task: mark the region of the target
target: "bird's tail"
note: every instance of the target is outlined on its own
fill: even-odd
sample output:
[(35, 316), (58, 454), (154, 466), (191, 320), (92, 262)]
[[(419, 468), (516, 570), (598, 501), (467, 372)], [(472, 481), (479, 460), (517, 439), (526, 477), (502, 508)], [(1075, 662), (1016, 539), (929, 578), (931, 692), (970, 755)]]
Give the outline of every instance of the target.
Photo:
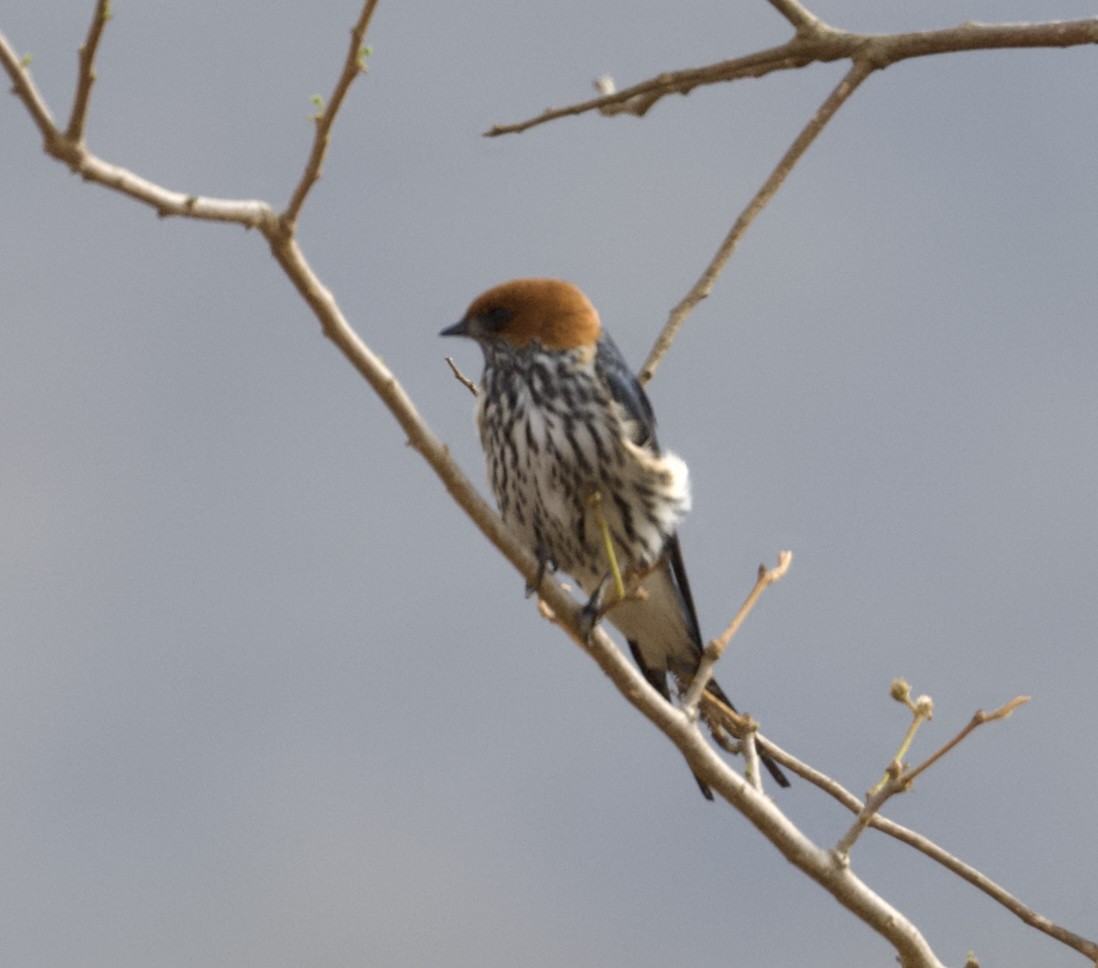
[[(702, 656), (702, 645), (693, 602), (676, 539), (669, 541), (666, 561), (642, 579), (641, 584), (647, 594), (645, 600), (623, 602), (611, 609), (607, 617), (626, 637), (635, 661), (648, 682), (670, 702), (668, 676), (674, 679), (681, 695), (693, 679)], [(705, 694), (714, 701), (703, 704), (703, 712), (716, 741), (729, 734), (738, 735), (743, 731), (731, 718), (739, 713), (715, 680), (711, 680)], [(773, 760), (763, 754), (760, 758), (779, 787), (789, 787), (789, 780)], [(696, 776), (699, 787), (707, 799), (713, 799), (712, 790)], [(720, 715), (721, 704), (733, 715)]]

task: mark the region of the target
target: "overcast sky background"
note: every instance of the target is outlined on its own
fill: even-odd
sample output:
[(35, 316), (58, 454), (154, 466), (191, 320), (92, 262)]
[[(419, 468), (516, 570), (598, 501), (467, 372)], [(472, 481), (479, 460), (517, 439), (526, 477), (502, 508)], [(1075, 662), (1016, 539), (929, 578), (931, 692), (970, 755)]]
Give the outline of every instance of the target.
[[(737, 813), (700, 797), (681, 758), (522, 595), (522, 582), (458, 511), (364, 383), (327, 341), (254, 232), (169, 219), (73, 176), (46, 156), (20, 102), (0, 98), (0, 774), (0, 963), (28, 968), (312, 968), (517, 965), (545, 968), (892, 964), (891, 949), (785, 862)], [(859, 792), (875, 782), (908, 725), (887, 687), (900, 674), (937, 703), (912, 758), (938, 747), (978, 709), (1031, 693), (1031, 705), (974, 736), (886, 811), (963, 857), (1056, 922), (1098, 936), (1095, 738), (1098, 606), (1098, 188), (1098, 50), (971, 53), (904, 63), (872, 78), (832, 123), (749, 234), (711, 298), (695, 312), (650, 389), (665, 443), (690, 462), (696, 505), (681, 534), (706, 633), (714, 634), (746, 594), (758, 563), (793, 548), (792, 573), (766, 596), (718, 670), (725, 688), (782, 745)], [(789, 29), (766, 3), (383, 3), (373, 21), (371, 71), (353, 90), (301, 225), (301, 245), (364, 339), (385, 359), (473, 479), (485, 479), (468, 396), (442, 363), (447, 352), (478, 374), (479, 351), (436, 338), (483, 288), (517, 275), (560, 275), (581, 285), (636, 366), (734, 218), (847, 65), (820, 66), (664, 100), (645, 119), (585, 117), (490, 141), (484, 129), (590, 96), (592, 77), (607, 71), (622, 85), (783, 42)], [(116, 3), (101, 49), (87, 140), (100, 155), (176, 191), (286, 202), (310, 145), (310, 95), (332, 89), (357, 2)], [(1059, 968), (1081, 960), (910, 849), (871, 833), (855, 849), (853, 869), (916, 922), (945, 962)], [(58, 117), (66, 114), (92, 0), (9, 0), (0, 19)], [(871, 32), (1094, 14), (1085, 2), (829, 2), (813, 7), (834, 25)], [(799, 780), (776, 797), (808, 835), (834, 845), (850, 816)]]

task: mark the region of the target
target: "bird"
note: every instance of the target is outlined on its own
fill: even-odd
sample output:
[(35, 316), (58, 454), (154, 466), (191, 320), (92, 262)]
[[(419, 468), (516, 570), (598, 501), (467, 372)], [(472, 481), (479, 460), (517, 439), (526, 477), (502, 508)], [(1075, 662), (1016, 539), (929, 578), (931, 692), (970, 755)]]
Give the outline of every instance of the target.
[[(670, 679), (680, 699), (692, 681), (702, 657), (702, 639), (676, 528), (691, 506), (688, 467), (682, 459), (658, 446), (654, 411), (644, 389), (605, 329), (589, 298), (574, 284), (555, 278), (519, 278), (492, 287), (473, 300), (462, 318), (439, 335), (472, 338), (483, 351), (484, 369), (477, 395), (476, 418), (492, 491), (506, 527), (538, 559), (538, 584), (547, 571), (568, 573), (589, 598), (583, 612), (591, 627), (603, 616), (621, 632), (642, 675), (665, 700), (671, 701)], [(790, 785), (778, 765), (765, 755), (761, 758), (779, 786)], [(735, 709), (714, 679), (705, 690), (710, 696)], [(703, 796), (712, 801), (712, 789), (694, 774)]]

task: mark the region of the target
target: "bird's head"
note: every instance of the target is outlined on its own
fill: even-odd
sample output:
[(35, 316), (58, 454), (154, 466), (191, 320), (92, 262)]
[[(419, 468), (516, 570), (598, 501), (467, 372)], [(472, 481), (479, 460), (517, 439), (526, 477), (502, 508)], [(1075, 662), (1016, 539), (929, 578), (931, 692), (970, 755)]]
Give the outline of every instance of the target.
[(535, 343), (548, 350), (568, 350), (583, 347), (594, 347), (600, 332), (600, 322), (597, 312), (584, 294), (572, 284), (561, 280), (546, 278), (527, 278), (509, 281), (491, 288), (475, 299), (459, 322), (443, 330), (441, 336), (467, 336), (487, 345), (506, 342), (516, 349), (523, 349)]

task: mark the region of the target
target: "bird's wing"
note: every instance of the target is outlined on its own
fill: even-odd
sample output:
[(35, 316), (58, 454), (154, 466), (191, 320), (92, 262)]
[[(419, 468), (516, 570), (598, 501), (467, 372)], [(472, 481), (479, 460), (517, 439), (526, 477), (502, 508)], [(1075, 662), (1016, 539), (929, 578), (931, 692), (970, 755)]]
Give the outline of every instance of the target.
[[(700, 627), (684, 564), (677, 534), (672, 534), (665, 545), (663, 562), (643, 582), (650, 596), (647, 602), (622, 602), (607, 616), (625, 635), (636, 663), (649, 683), (666, 698), (670, 696), (665, 672), (671, 672), (681, 681), (689, 681), (695, 673), (702, 654)], [(598, 339), (595, 367), (618, 408), (624, 426), (632, 442), (659, 456), (654, 412), (643, 388), (610, 337), (603, 332)], [(761, 759), (778, 784), (786, 788), (790, 783), (775, 762), (765, 755)], [(707, 690), (731, 708), (735, 708), (717, 682), (711, 679)], [(702, 793), (710, 800), (714, 796), (707, 785), (696, 777)]]
[(658, 454), (659, 448), (656, 439), (656, 422), (653, 410), (645, 392), (611, 338), (604, 331), (599, 338), (596, 349), (595, 368), (609, 391), (612, 399), (619, 407), (619, 413), (632, 443), (649, 449)]
[[(644, 390), (610, 337), (604, 332), (599, 339), (596, 355), (596, 369), (607, 387), (614, 402), (618, 405), (622, 419), (633, 443), (659, 453), (656, 437), (656, 420), (651, 404)], [(700, 627), (677, 536), (673, 534), (668, 540), (665, 550), (675, 596), (682, 609), (688, 635), (700, 654), (701, 644)]]
[(677, 532), (669, 538), (665, 550), (670, 568), (673, 581), (678, 593), (686, 620), (687, 630), (693, 642), (698, 647), (698, 657), (700, 661), (701, 645), (700, 625), (685, 568), (682, 556)]

